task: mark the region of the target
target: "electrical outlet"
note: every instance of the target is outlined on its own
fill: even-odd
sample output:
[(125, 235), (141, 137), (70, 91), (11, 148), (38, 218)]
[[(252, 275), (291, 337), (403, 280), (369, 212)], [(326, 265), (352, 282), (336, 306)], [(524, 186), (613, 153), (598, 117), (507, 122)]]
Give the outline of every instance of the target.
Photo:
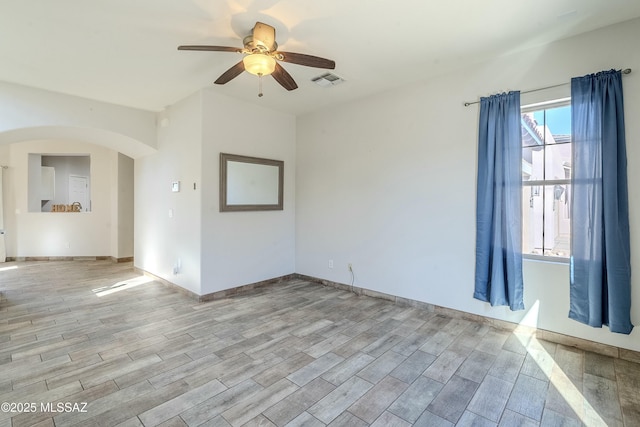
[(353, 271), (352, 263), (349, 263), (348, 265), (348, 269), (350, 272), (354, 272)]
[(328, 268), (332, 269), (334, 268), (334, 264), (333, 260), (328, 260)]

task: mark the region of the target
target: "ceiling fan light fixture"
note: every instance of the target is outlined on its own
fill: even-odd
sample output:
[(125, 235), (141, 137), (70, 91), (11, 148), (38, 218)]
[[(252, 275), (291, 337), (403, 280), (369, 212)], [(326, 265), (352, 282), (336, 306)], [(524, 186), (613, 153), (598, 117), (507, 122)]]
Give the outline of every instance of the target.
[(259, 53), (255, 53), (247, 55), (243, 59), (243, 63), (246, 71), (254, 75), (263, 76), (271, 74), (274, 72), (276, 64), (276, 60), (272, 57), (268, 55)]
[[(311, 55), (289, 52), (277, 51), (278, 45), (275, 40), (275, 27), (261, 22), (256, 22), (251, 34), (243, 38), (244, 48), (236, 48), (227, 46), (205, 45), (186, 45), (178, 46), (179, 50), (244, 53), (245, 57), (219, 76), (213, 84), (223, 85), (237, 77), (245, 71), (258, 76), (259, 84), (262, 84), (262, 76), (271, 75), (278, 84), (288, 91), (296, 90), (298, 86), (291, 76), (279, 63), (280, 61), (310, 67), (328, 69), (335, 69), (335, 61)], [(340, 82), (326, 80), (328, 84), (332, 85)], [(263, 93), (260, 89), (259, 96)]]

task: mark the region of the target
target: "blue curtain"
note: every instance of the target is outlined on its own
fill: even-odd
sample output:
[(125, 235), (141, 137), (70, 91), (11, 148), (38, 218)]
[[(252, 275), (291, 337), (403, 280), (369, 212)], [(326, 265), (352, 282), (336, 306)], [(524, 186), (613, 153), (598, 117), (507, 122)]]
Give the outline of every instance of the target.
[(620, 71), (613, 70), (571, 79), (572, 107), (573, 160), (572, 171), (572, 248), (570, 284), (570, 318), (594, 327), (608, 326), (612, 332), (629, 334), (633, 327), (630, 320), (631, 288), (630, 248), (628, 206), (627, 171), (623, 106), (622, 80)]
[(507, 305), (513, 310), (524, 310), (523, 295), (522, 256), (522, 203), (521, 199), (522, 185), (522, 150), (520, 118), (520, 92), (510, 92), (480, 99), (477, 192), (476, 229), (476, 261), (474, 298), (488, 302), (492, 305)]

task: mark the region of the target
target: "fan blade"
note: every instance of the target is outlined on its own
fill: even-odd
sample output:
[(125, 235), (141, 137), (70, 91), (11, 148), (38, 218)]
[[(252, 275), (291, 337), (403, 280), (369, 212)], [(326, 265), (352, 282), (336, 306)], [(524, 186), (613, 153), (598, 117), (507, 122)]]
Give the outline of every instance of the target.
[(270, 51), (275, 50), (276, 47), (275, 42), (275, 28), (269, 25), (257, 21), (252, 32), (254, 45), (262, 45)]
[(181, 45), (183, 46), (178, 46), (178, 50), (184, 50), (207, 51), (213, 51), (234, 52), (242, 52), (242, 49), (233, 47), (219, 46), (195, 45)]
[(289, 52), (285, 52), (277, 51), (276, 54), (277, 58), (282, 61), (300, 65), (313, 67), (318, 68), (335, 69), (335, 61), (315, 56), (303, 54)]
[(236, 64), (229, 69), (220, 76), (214, 83), (222, 85), (228, 82), (242, 73), (245, 69), (243, 61)]
[(287, 90), (290, 91), (295, 89), (298, 87), (296, 83), (291, 76), (283, 67), (276, 63), (275, 69), (273, 73), (271, 74), (277, 82)]

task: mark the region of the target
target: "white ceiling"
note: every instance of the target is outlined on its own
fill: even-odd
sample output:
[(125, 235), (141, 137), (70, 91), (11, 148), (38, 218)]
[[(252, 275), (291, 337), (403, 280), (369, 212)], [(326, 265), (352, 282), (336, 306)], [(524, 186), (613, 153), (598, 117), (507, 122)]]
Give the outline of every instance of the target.
[[(148, 110), (158, 111), (205, 87), (213, 87), (214, 91), (281, 111), (299, 114), (427, 78), (496, 55), (525, 49), (640, 16), (640, 0), (439, 0), (148, 0), (0, 0), (0, 80)], [(334, 73), (347, 80), (343, 84), (327, 88), (316, 86), (310, 80), (326, 71), (287, 63), (282, 64), (300, 87), (288, 93), (269, 76), (264, 83), (264, 97), (258, 98), (258, 77), (245, 73), (223, 86), (211, 84), (217, 77), (242, 58), (237, 53), (178, 51), (176, 47), (183, 44), (207, 44), (242, 47), (241, 39), (249, 33), (257, 20), (274, 26), (280, 50), (314, 55), (336, 60)]]

